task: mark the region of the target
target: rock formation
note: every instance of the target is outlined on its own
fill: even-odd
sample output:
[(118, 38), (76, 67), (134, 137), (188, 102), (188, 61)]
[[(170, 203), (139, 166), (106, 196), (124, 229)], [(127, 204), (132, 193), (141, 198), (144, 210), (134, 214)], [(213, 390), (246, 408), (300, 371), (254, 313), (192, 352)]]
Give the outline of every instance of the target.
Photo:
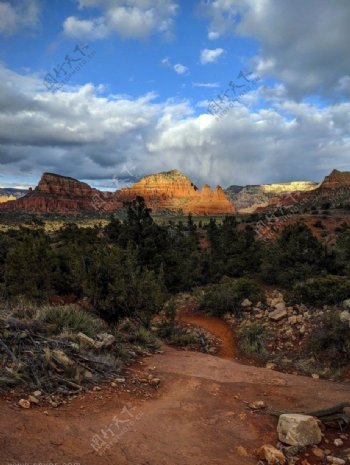
[(123, 206), (115, 199), (113, 194), (108, 192), (101, 192), (96, 189), (92, 188), (87, 184), (72, 178), (50, 173), (44, 173), (38, 185), (34, 190), (30, 189), (26, 195), (16, 200), (5, 203), (0, 206), (1, 211), (23, 212), (36, 213), (42, 214), (46, 213), (67, 214), (85, 212), (111, 211)]
[(312, 191), (318, 186), (318, 184), (310, 181), (297, 181), (293, 182), (275, 184), (249, 185), (244, 187), (238, 186), (231, 186), (225, 190), (226, 193), (235, 204), (237, 209), (241, 213), (252, 213), (260, 208), (267, 207), (280, 203), (282, 199), (285, 199), (293, 194)]
[(10, 201), (15, 200), (23, 196), (27, 193), (27, 190), (22, 189), (10, 188), (0, 188), (0, 203), (4, 203)]
[(26, 212), (43, 214), (47, 213), (66, 214), (76, 214), (87, 212), (105, 213), (120, 210), (125, 202), (133, 199), (141, 195), (154, 213), (168, 212), (181, 214), (208, 215), (214, 215), (231, 214), (235, 212), (234, 206), (219, 185), (213, 192), (207, 184), (200, 191), (189, 179), (179, 171), (175, 170), (144, 177), (132, 186), (115, 192), (103, 192), (91, 187), (87, 184), (72, 178), (50, 173), (44, 173), (38, 185), (34, 190), (30, 190), (24, 197), (0, 205), (0, 211)]
[(217, 186), (214, 192), (207, 184), (200, 190), (194, 185), (190, 179), (178, 170), (173, 170), (168, 172), (164, 172), (144, 177), (139, 181), (129, 188), (122, 189), (118, 194), (118, 198), (122, 200), (130, 200), (138, 195), (143, 197), (148, 205), (154, 213), (168, 212), (199, 215), (214, 215), (231, 214), (235, 212), (234, 205), (225, 194), (221, 187)]

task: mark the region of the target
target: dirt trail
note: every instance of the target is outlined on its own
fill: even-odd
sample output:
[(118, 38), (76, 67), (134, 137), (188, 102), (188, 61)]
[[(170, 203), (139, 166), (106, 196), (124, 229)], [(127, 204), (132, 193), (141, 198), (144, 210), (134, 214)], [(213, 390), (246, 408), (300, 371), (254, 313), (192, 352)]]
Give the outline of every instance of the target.
[(235, 355), (236, 349), (235, 351), (234, 337), (233, 333), (229, 325), (219, 318), (202, 315), (192, 314), (182, 314), (179, 316), (179, 320), (193, 325), (202, 328), (215, 336), (221, 340), (221, 345), (217, 355), (218, 356), (225, 359), (233, 359)]
[[(156, 398), (145, 401), (135, 399), (128, 393), (114, 394), (107, 390), (87, 394), (75, 400), (71, 405), (49, 410), (46, 416), (43, 408), (34, 408), (27, 411), (19, 410), (12, 402), (0, 401), (0, 464), (16, 463), (53, 462), (59, 464), (70, 462), (88, 465), (257, 465), (253, 450), (264, 443), (276, 441), (276, 418), (263, 414), (253, 413), (246, 408), (246, 402), (262, 399), (274, 409), (313, 409), (326, 407), (331, 403), (348, 401), (350, 396), (350, 384), (336, 383), (280, 373), (261, 368), (242, 365), (234, 361), (201, 353), (178, 351), (167, 347), (164, 353), (145, 359), (145, 369), (156, 367), (154, 372), (163, 381)], [(120, 414), (124, 406), (132, 413), (134, 422), (126, 422), (127, 429), (117, 437), (107, 430), (113, 419), (127, 420), (126, 414)], [(112, 448), (100, 457), (91, 447), (91, 440), (94, 434), (102, 434), (103, 430)], [(222, 335), (225, 327), (217, 322), (211, 327), (213, 334)], [(194, 316), (194, 323), (209, 330), (210, 319), (200, 320)], [(223, 355), (225, 358), (234, 347), (223, 344)], [(119, 432), (115, 425), (114, 432)]]

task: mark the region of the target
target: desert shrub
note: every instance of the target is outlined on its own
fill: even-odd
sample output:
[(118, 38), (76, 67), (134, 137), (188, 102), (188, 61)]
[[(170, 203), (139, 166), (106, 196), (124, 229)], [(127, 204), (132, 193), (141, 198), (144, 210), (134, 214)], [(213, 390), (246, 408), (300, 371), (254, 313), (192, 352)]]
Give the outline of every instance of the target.
[(243, 277), (236, 279), (225, 278), (218, 284), (210, 285), (201, 290), (199, 301), (199, 308), (213, 315), (221, 316), (227, 313), (231, 313), (240, 314), (240, 305), (243, 300), (247, 298), (252, 301), (253, 304), (264, 300), (264, 293), (262, 288), (257, 282), (250, 278)]
[(105, 326), (101, 320), (90, 314), (86, 311), (72, 306), (45, 306), (40, 311), (39, 316), (39, 320), (51, 326), (53, 332), (60, 333), (64, 331), (68, 331), (74, 333), (82, 332), (88, 336), (92, 337), (105, 328)]
[(337, 276), (328, 275), (309, 279), (304, 282), (295, 284), (291, 291), (287, 295), (287, 301), (293, 304), (302, 303), (313, 306), (317, 306), (329, 304), (337, 304), (350, 297), (350, 281), (345, 278)]
[(341, 322), (338, 316), (329, 314), (324, 316), (317, 328), (310, 334), (310, 338), (308, 344), (308, 349), (314, 357), (322, 360), (326, 359), (330, 360), (333, 364), (340, 366), (349, 363), (350, 359), (350, 347), (349, 328), (348, 323)]
[(142, 326), (140, 326), (132, 337), (133, 342), (134, 342), (138, 343), (147, 348), (155, 350), (160, 348), (160, 343), (157, 337), (151, 332), (146, 328)]
[(179, 346), (186, 346), (197, 343), (196, 337), (193, 334), (181, 333), (173, 333), (168, 342), (171, 344)]
[(254, 323), (249, 325), (244, 326), (238, 333), (240, 350), (246, 355), (255, 357), (262, 358), (267, 354), (266, 344), (269, 339), (269, 333), (265, 327), (257, 323)]

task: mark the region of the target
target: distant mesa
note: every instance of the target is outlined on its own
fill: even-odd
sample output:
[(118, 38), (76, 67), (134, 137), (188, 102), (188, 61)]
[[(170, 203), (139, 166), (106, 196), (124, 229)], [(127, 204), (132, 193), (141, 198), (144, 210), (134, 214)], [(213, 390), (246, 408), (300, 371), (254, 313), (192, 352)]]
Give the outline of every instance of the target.
[(190, 179), (178, 170), (174, 170), (144, 177), (132, 186), (115, 192), (103, 192), (73, 178), (52, 173), (44, 173), (37, 187), (19, 199), (9, 201), (0, 205), (0, 211), (15, 212), (24, 212), (40, 214), (52, 213), (61, 214), (77, 214), (87, 212), (113, 212), (122, 209), (125, 201), (129, 201), (141, 195), (154, 213), (162, 213), (166, 212), (199, 215), (218, 215), (231, 214), (235, 213), (235, 207), (219, 186), (213, 191), (207, 184), (200, 191)]

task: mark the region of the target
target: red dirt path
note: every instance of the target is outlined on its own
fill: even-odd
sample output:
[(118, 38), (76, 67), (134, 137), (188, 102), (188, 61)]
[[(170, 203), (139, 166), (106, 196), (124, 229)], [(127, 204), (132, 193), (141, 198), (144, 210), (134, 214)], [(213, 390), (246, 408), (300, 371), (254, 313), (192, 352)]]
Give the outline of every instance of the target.
[[(18, 408), (13, 402), (0, 401), (0, 464), (16, 463), (78, 463), (85, 465), (256, 465), (254, 449), (265, 443), (276, 443), (276, 419), (266, 414), (254, 413), (247, 409), (246, 402), (262, 399), (273, 409), (281, 410), (285, 409), (306, 410), (326, 407), (337, 402), (348, 401), (350, 397), (350, 383), (335, 383), (271, 371), (266, 369), (242, 365), (226, 358), (234, 349), (231, 336), (229, 345), (226, 325), (212, 319), (188, 316), (193, 322), (223, 339), (222, 358), (195, 352), (183, 352), (166, 347), (164, 353), (145, 359), (146, 365), (151, 368), (156, 367), (154, 373), (163, 381), (154, 399), (148, 400), (135, 398), (129, 393), (115, 393), (106, 388), (99, 392), (91, 392), (58, 409), (50, 409), (46, 415), (43, 408), (33, 408), (25, 411)], [(139, 417), (119, 438), (104, 455), (98, 456), (91, 446), (91, 437), (110, 425), (114, 417), (125, 419), (120, 412), (126, 406), (132, 410), (134, 417)], [(111, 433), (105, 432), (111, 440)]]

